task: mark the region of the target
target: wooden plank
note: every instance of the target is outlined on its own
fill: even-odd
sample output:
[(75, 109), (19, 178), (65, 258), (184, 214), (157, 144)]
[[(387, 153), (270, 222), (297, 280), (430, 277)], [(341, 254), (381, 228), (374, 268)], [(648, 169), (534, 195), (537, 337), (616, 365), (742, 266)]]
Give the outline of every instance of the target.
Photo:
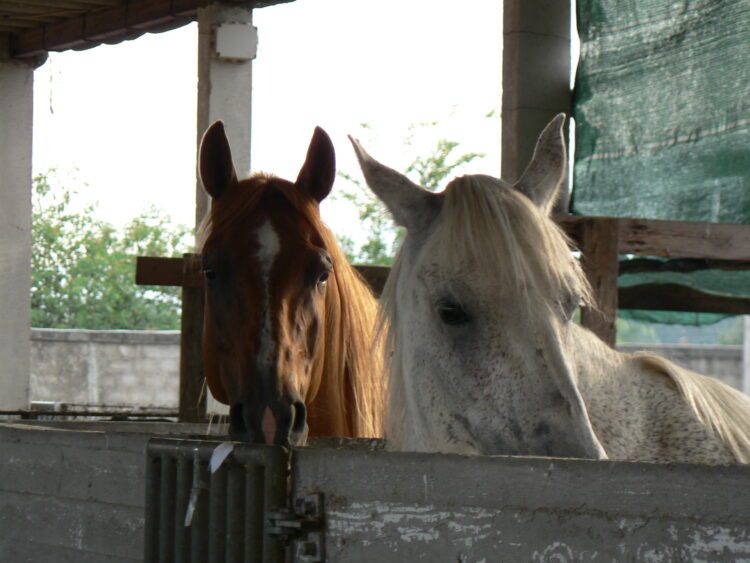
[(386, 266), (368, 265), (355, 265), (354, 267), (369, 285), (375, 295), (379, 297), (381, 294), (387, 279), (390, 272), (390, 267)]
[(144, 257), (139, 255), (136, 260), (136, 273), (135, 280), (137, 285), (150, 285), (183, 286), (183, 258)]
[[(180, 356), (180, 375), (179, 422), (201, 422), (205, 419), (206, 407), (206, 395), (204, 387), (205, 379), (203, 371), (202, 342), (204, 311), (204, 290), (201, 285), (185, 284), (182, 291), (182, 310)], [(200, 272), (201, 266), (200, 254), (185, 254), (182, 261), (183, 267), (183, 280), (194, 280)]]
[(620, 261), (619, 266), (619, 275), (630, 274), (661, 272), (669, 272), (690, 273), (698, 271), (709, 270), (738, 271), (750, 270), (750, 262), (744, 261), (717, 260), (697, 258), (676, 258), (665, 261), (655, 258), (634, 258), (628, 260)]
[(614, 347), (616, 336), (616, 327), (615, 323), (618, 305), (617, 277), (618, 265), (618, 233), (615, 220), (596, 220), (582, 223), (580, 247), (583, 255), (582, 262), (583, 267), (592, 289), (596, 303), (596, 307), (583, 307), (581, 314), (581, 324), (590, 329), (605, 342)]
[(750, 225), (730, 224), (644, 219), (559, 215), (554, 218), (575, 242), (580, 243), (581, 228), (586, 222), (611, 221), (615, 222), (619, 240), (618, 247), (621, 254), (686, 258), (699, 258), (746, 261), (750, 260)]
[(711, 295), (688, 287), (676, 284), (645, 284), (620, 288), (618, 292), (619, 309), (634, 309), (731, 314), (735, 315), (740, 314), (746, 315), (750, 314), (750, 299)]
[(136, 264), (136, 285), (160, 285), (182, 287), (203, 287), (203, 278), (200, 265), (200, 255), (194, 254), (185, 254), (191, 261), (191, 267), (186, 270), (183, 263), (186, 258), (137, 257)]

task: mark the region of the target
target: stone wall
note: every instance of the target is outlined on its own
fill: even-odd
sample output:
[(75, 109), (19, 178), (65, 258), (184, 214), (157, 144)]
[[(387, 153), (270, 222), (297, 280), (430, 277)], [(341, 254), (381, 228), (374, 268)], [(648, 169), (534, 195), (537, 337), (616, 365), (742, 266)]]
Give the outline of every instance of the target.
[[(80, 404), (132, 405), (142, 407), (176, 408), (178, 400), (179, 364), (179, 333), (175, 331), (109, 331), (32, 329), (32, 338), (30, 394), (32, 401), (50, 401), (59, 403)], [(648, 350), (667, 356), (683, 366), (698, 372), (716, 376), (738, 389), (742, 389), (742, 349), (736, 346), (710, 347), (685, 345), (664, 347), (624, 346), (623, 351)]]

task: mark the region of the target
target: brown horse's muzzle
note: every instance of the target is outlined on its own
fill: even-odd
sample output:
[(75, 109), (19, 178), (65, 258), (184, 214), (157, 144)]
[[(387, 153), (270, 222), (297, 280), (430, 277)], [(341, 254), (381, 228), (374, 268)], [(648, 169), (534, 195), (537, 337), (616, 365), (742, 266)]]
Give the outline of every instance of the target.
[(302, 401), (289, 397), (282, 396), (275, 400), (269, 401), (264, 401), (251, 397), (230, 406), (230, 436), (233, 440), (246, 442), (254, 444), (279, 445), (286, 447), (304, 445), (307, 439), (308, 429), (306, 418), (306, 407)]

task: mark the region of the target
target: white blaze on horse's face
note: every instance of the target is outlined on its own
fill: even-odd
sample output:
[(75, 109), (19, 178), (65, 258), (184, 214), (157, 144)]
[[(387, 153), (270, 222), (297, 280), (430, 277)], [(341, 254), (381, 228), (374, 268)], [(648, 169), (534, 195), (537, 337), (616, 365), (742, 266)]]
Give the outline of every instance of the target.
[(261, 370), (271, 365), (275, 360), (275, 350), (276, 346), (273, 336), (270, 296), (270, 279), (271, 269), (280, 249), (280, 243), (278, 235), (271, 222), (267, 220), (257, 231), (258, 252), (257, 257), (260, 269), (261, 282), (264, 290), (263, 303), (263, 323), (260, 334), (259, 352), (257, 357), (258, 369)]
[[(492, 247), (501, 240), (481, 240), (481, 234), (494, 233), (492, 225), (468, 224), (445, 238), (448, 210), (459, 198), (460, 190), (491, 184), (493, 190), (514, 191), (508, 199), (545, 221), (565, 176), (565, 150), (561, 129), (565, 116), (558, 116), (542, 133), (530, 166), (515, 186), (485, 176), (459, 178), (441, 194), (433, 194), (372, 159), (356, 142), (352, 141), (369, 186), (408, 232), (385, 294), (385, 306), (392, 318), (391, 342), (394, 347), (389, 434), (398, 449), (463, 453), (544, 455), (599, 458), (607, 457), (594, 433), (576, 383), (572, 364), (565, 356), (558, 332), (546, 329), (550, 324), (559, 328), (570, 321), (572, 295), (561, 295), (553, 306), (536, 305), (522, 295), (528, 290), (527, 282), (507, 283), (521, 259), (499, 264)], [(445, 250), (455, 239), (477, 234), (478, 238), (467, 245), (478, 249), (474, 256), (457, 256)], [(506, 215), (506, 222), (518, 221), (516, 212)], [(464, 201), (467, 210), (478, 203)], [(495, 272), (512, 272), (498, 277)], [(478, 233), (465, 232), (477, 227)]]

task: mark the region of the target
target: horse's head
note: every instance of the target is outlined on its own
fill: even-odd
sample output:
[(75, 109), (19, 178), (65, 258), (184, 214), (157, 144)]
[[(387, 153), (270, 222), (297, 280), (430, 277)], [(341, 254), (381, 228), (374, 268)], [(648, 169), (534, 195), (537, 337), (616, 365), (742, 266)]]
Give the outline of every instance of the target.
[(433, 194), (374, 160), (353, 140), (367, 183), (407, 233), (382, 298), (392, 324), (390, 338), (393, 354), (388, 432), (398, 448), (464, 453), (524, 454), (599, 457), (604, 453), (594, 435), (576, 383), (573, 362), (563, 351), (564, 329), (582, 298), (587, 297), (587, 285), (563, 235), (548, 216), (566, 176), (566, 154), (562, 129), (565, 116), (558, 116), (541, 134), (531, 164), (516, 185), (486, 176), (466, 176), (453, 180), (442, 194)]
[(335, 176), (335, 159), (333, 146), (327, 134), (320, 128), (316, 129), (305, 161), (294, 183), (271, 176), (255, 175), (241, 181), (237, 178), (223, 124), (217, 121), (206, 131), (201, 145), (199, 161), (201, 179), (212, 200), (210, 215), (203, 234), (202, 257), (206, 289), (206, 306), (203, 343), (205, 372), (209, 388), (216, 399), (230, 406), (230, 434), (235, 439), (255, 443), (295, 445), (304, 443), (308, 432), (305, 398), (315, 395), (319, 381), (314, 380), (312, 363), (325, 321), (325, 287), (332, 268), (332, 260), (319, 229), (319, 204), (330, 192)]

